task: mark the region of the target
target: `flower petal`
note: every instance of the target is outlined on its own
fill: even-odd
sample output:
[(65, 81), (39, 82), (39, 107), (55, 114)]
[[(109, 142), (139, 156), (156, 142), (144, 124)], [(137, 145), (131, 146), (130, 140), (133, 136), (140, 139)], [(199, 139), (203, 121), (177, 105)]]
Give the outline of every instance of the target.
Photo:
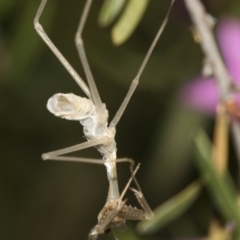
[(182, 93), (182, 98), (185, 103), (190, 107), (207, 113), (211, 115), (215, 115), (216, 108), (218, 101), (218, 96), (217, 87), (215, 82), (213, 78), (207, 79), (202, 77), (198, 77), (193, 79), (191, 83), (189, 83), (183, 88)]
[(240, 85), (240, 21), (236, 19), (232, 18), (227, 18), (229, 19), (222, 20), (218, 28), (217, 29), (217, 37), (221, 51), (223, 55), (225, 62), (230, 74), (234, 81), (239, 83)]

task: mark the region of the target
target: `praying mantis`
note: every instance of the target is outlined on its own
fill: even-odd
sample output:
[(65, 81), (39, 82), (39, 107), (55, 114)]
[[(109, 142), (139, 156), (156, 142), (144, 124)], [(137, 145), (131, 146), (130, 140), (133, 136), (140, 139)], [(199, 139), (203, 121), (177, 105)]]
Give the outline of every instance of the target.
[[(87, 98), (77, 96), (71, 93), (67, 94), (57, 93), (48, 100), (47, 106), (48, 110), (56, 116), (70, 120), (79, 121), (83, 128), (83, 132), (87, 140), (86, 142), (62, 149), (42, 154), (43, 160), (68, 161), (97, 164), (101, 164), (105, 166), (109, 183), (109, 187), (107, 199), (105, 204), (98, 216), (98, 223), (90, 232), (88, 240), (93, 240), (97, 239), (98, 235), (106, 233), (114, 229), (125, 227), (125, 220), (147, 220), (153, 218), (153, 213), (144, 196), (135, 176), (140, 164), (133, 171), (134, 162), (132, 159), (126, 158), (117, 159), (116, 150), (117, 152), (115, 139), (116, 127), (124, 112), (139, 82), (139, 80), (153, 50), (167, 23), (168, 19), (174, 0), (171, 1), (167, 14), (154, 39), (136, 75), (131, 84), (126, 96), (117, 112), (108, 125), (108, 111), (105, 104), (102, 102), (89, 65), (85, 52), (82, 34), (89, 12), (93, 0), (87, 0), (83, 10), (75, 37), (75, 42), (79, 56), (81, 62), (88, 82), (88, 86), (56, 47), (45, 32), (39, 20), (48, 0), (42, 0), (36, 14), (34, 21), (34, 26), (38, 34), (66, 69), (85, 94)], [(121, 194), (119, 192), (116, 164), (126, 162), (130, 163), (130, 168), (132, 175)], [(85, 149), (94, 146), (104, 159), (90, 159), (68, 156), (66, 154)], [(139, 209), (128, 206), (123, 198), (126, 192), (129, 188), (133, 191), (142, 208), (143, 209)], [(134, 181), (137, 189), (130, 188), (131, 181)]]

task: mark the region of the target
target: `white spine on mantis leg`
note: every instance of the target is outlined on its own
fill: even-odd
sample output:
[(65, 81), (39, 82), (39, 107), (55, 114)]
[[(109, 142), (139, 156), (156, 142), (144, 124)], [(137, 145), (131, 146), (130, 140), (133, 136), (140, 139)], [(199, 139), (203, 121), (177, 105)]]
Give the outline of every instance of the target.
[(90, 99), (85, 98), (77, 96), (71, 93), (67, 94), (66, 94), (59, 93), (54, 95), (48, 100), (47, 105), (47, 109), (56, 116), (70, 120), (75, 120), (79, 121), (88, 118), (88, 117), (96, 115), (96, 109), (94, 105)]

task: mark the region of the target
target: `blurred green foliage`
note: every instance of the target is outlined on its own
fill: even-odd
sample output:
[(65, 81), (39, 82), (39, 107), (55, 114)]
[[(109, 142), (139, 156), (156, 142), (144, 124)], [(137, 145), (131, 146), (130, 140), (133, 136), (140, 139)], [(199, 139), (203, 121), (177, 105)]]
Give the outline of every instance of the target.
[(153, 233), (158, 231), (170, 222), (177, 218), (195, 201), (199, 194), (202, 186), (202, 181), (199, 181), (199, 180), (192, 183), (188, 186), (181, 192), (161, 205), (156, 209), (154, 210), (155, 216), (152, 220), (148, 221), (143, 221), (138, 224), (137, 229), (139, 233), (144, 234), (148, 233)]
[(127, 0), (105, 0), (102, 6), (100, 11), (98, 20), (100, 25), (104, 27), (108, 26), (114, 21), (121, 11), (126, 1)]
[[(48, 98), (58, 92), (66, 93), (71, 92), (83, 96), (82, 92), (47, 47), (40, 39), (33, 28), (33, 20), (40, 0), (0, 0), (0, 130), (1, 162), (0, 183), (1, 187), (0, 208), (0, 239), (17, 240), (65, 240), (86, 239), (90, 229), (97, 221), (96, 217), (104, 203), (107, 193), (107, 181), (104, 167), (72, 163), (42, 162), (41, 153), (83, 142), (82, 127), (77, 123), (56, 118), (47, 111), (45, 106)], [(212, 131), (212, 120), (183, 106), (179, 98), (180, 87), (201, 70), (202, 54), (200, 48), (193, 41), (189, 28), (191, 24), (182, 1), (178, 0), (175, 5), (168, 24), (140, 80), (140, 84), (117, 129), (118, 156), (131, 158), (142, 163), (138, 178), (146, 197), (153, 209), (180, 192), (200, 175), (195, 166), (189, 146), (192, 129), (202, 125), (210, 135)], [(138, 26), (126, 43), (118, 47), (114, 46), (111, 40), (111, 31), (118, 19), (105, 29), (98, 27), (98, 17), (103, 1), (94, 1), (84, 32), (84, 40), (89, 61), (102, 98), (109, 110), (111, 118), (117, 110), (126, 93), (131, 81), (135, 75), (165, 15), (169, 1), (150, 1)], [(170, 239), (207, 236), (210, 220), (214, 215), (223, 225), (225, 221), (214, 200), (206, 191), (202, 191), (199, 197), (188, 210), (157, 232), (148, 236), (139, 236), (130, 231), (120, 233), (119, 239)], [(71, 0), (67, 1), (50, 0), (42, 17), (41, 21), (52, 40), (83, 78), (85, 78), (73, 41), (84, 1)], [(240, 17), (239, 2), (233, 0), (206, 1), (208, 11), (215, 17), (219, 19), (229, 15)], [(128, 165), (118, 165), (121, 189), (129, 177)], [(234, 154), (230, 153), (230, 171), (236, 179), (236, 160)], [(79, 152), (79, 156), (100, 157), (94, 149)], [(106, 235), (98, 239), (113, 239), (113, 235)], [(135, 201), (130, 193), (129, 202)], [(130, 222), (131, 228), (136, 223)]]
[(235, 223), (238, 236), (236, 239), (239, 239), (240, 227), (240, 217), (239, 210), (237, 204), (237, 192), (235, 188), (227, 171), (221, 174), (216, 170), (213, 163), (211, 159), (212, 149), (213, 147), (205, 133), (199, 130), (194, 137), (193, 146), (196, 157), (197, 164), (204, 178), (208, 185), (213, 198), (216, 202), (216, 204), (219, 208), (222, 215), (226, 217), (226, 219)]
[(122, 14), (121, 18), (118, 21), (114, 26), (112, 32), (112, 39), (114, 44), (119, 45), (126, 41), (131, 35), (136, 28), (140, 21), (147, 8), (149, 1), (147, 0), (137, 1), (139, 0), (129, 0), (127, 5), (126, 8)]

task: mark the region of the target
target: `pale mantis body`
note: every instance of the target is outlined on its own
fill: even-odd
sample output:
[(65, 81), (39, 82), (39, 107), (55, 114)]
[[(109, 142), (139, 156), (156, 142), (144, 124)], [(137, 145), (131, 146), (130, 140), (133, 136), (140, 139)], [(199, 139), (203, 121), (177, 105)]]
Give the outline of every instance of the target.
[[(126, 220), (146, 220), (151, 218), (153, 214), (143, 195), (135, 176), (138, 166), (133, 173), (133, 167), (134, 161), (126, 158), (118, 159), (116, 155), (115, 128), (127, 106), (129, 101), (137, 86), (141, 75), (158, 40), (167, 22), (169, 13), (174, 0), (172, 0), (167, 15), (146, 55), (142, 64), (136, 76), (133, 80), (126, 96), (119, 109), (108, 126), (108, 112), (105, 105), (102, 102), (93, 78), (86, 56), (83, 44), (82, 32), (93, 0), (87, 0), (78, 27), (75, 38), (76, 47), (88, 81), (89, 88), (51, 41), (39, 23), (39, 19), (46, 4), (47, 0), (42, 0), (34, 20), (34, 25), (37, 32), (43, 40), (49, 47), (87, 96), (89, 98), (84, 98), (71, 94), (56, 94), (49, 99), (47, 106), (48, 110), (57, 116), (67, 119), (79, 121), (83, 127), (83, 131), (87, 141), (78, 145), (55, 151), (46, 153), (42, 156), (44, 160), (71, 161), (98, 164), (104, 164), (106, 168), (109, 184), (109, 189), (106, 202), (98, 217), (98, 223), (91, 231), (89, 235), (89, 239), (96, 239), (99, 234), (105, 233), (115, 228), (124, 226)], [(132, 176), (121, 194), (119, 192), (116, 164), (120, 162), (129, 162), (131, 167)], [(103, 155), (103, 160), (63, 156), (62, 155), (87, 148), (94, 147)], [(123, 202), (123, 197), (129, 186), (133, 179), (138, 189), (131, 189), (135, 194), (143, 210), (134, 208), (126, 205), (126, 200)]]

